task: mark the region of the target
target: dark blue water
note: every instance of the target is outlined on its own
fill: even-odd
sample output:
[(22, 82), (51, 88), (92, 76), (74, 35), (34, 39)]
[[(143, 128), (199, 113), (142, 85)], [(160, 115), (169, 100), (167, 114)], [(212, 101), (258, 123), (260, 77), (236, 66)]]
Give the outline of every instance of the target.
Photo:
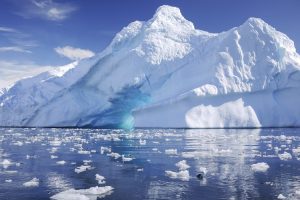
[[(63, 195), (59, 196), (60, 199), (77, 199), (82, 198), (94, 200), (101, 198), (108, 199), (213, 199), (277, 199), (280, 194), (290, 199), (300, 199), (300, 129), (257, 129), (213, 130), (147, 129), (128, 132), (120, 130), (60, 129), (24, 129), (0, 128), (0, 199), (20, 199), (24, 200), (47, 199), (64, 191), (77, 191), (74, 197)], [(97, 186), (102, 187), (109, 186), (114, 187), (112, 191), (100, 194), (82, 193), (82, 189), (92, 188)], [(270, 168), (258, 170), (251, 165), (264, 162)], [(105, 178), (105, 184), (99, 184), (95, 177), (97, 173)], [(175, 164), (181, 161), (186, 162), (187, 167), (181, 169)], [(74, 169), (81, 166), (89, 169), (77, 174)], [(101, 147), (110, 148), (114, 154), (99, 151)], [(203, 178), (197, 179), (198, 173), (202, 174)], [(172, 171), (174, 175), (166, 174), (166, 171)], [(28, 182), (33, 179), (38, 180), (34, 183)], [(125, 156), (124, 160), (116, 154)]]

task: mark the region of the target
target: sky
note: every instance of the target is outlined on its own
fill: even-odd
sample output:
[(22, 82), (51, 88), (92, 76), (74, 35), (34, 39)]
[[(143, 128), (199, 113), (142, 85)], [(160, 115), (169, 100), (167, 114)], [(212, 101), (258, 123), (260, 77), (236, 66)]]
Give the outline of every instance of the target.
[(300, 0), (68, 0), (0, 0), (0, 78), (4, 76), (9, 77), (12, 73), (22, 75), (34, 71), (37, 73), (50, 67), (64, 65), (77, 60), (92, 56), (97, 53), (101, 52), (111, 41), (116, 33), (131, 22), (136, 20), (145, 21), (150, 19), (160, 5), (171, 5), (179, 7), (184, 17), (195, 24), (195, 28), (211, 32), (221, 32), (240, 25), (250, 17), (259, 17), (280, 31), (285, 33), (294, 41), (298, 52), (300, 52)]

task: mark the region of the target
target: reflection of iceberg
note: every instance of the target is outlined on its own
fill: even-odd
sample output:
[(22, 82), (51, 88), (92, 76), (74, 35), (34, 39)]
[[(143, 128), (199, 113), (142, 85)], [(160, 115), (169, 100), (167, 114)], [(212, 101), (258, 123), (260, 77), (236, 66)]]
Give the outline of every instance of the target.
[(177, 182), (171, 182), (157, 181), (153, 181), (149, 183), (149, 188), (148, 190), (146, 199), (152, 200), (161, 199), (183, 199), (182, 197), (182, 193), (186, 191), (187, 191), (188, 184), (184, 182), (179, 183)]
[[(226, 129), (228, 130), (220, 129), (203, 129), (199, 130), (187, 130), (185, 136), (186, 145), (181, 156), (195, 159), (195, 170), (205, 166), (208, 170), (208, 176), (213, 176), (210, 180), (214, 180), (220, 185), (228, 190), (225, 195), (232, 195), (236, 194), (235, 199), (247, 199), (247, 192), (252, 192), (251, 196), (255, 196), (254, 176), (253, 172), (250, 170), (250, 166), (247, 162), (251, 161), (255, 156), (258, 149), (259, 136), (260, 130), (258, 129)], [(236, 191), (243, 191), (243, 193), (239, 193)], [(233, 196), (228, 196), (229, 198)]]

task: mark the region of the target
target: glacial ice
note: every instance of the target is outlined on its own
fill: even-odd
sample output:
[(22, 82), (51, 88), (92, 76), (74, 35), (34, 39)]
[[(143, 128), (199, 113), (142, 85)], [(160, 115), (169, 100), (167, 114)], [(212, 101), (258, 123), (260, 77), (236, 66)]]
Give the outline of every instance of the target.
[[(300, 57), (296, 50), (292, 40), (259, 18), (251, 18), (241, 25), (220, 33), (210, 33), (195, 29), (193, 24), (182, 16), (179, 8), (168, 6), (160, 6), (150, 20), (143, 22), (139, 21), (133, 22), (119, 32), (105, 50), (93, 57), (19, 81), (10, 87), (0, 92), (0, 126), (50, 126), (115, 127), (129, 129), (133, 127), (213, 128), (234, 127), (275, 127), (300, 126), (300, 108), (298, 100), (300, 96)], [(53, 141), (54, 146), (60, 144)], [(115, 136), (114, 140), (120, 139)]]

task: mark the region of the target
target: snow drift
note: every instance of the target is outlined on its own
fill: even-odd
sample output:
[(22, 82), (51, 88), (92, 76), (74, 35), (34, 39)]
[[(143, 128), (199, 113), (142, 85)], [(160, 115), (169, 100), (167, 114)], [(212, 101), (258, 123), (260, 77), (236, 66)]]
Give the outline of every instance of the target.
[(145, 22), (137, 21), (133, 22), (119, 32), (108, 47), (102, 52), (95, 56), (64, 67), (46, 72), (34, 77), (22, 80), (0, 94), (0, 126), (64, 126), (117, 127), (126, 128), (133, 127), (187, 127), (191, 128), (260, 127), (300, 126), (300, 108), (298, 100), (300, 99), (300, 57), (297, 53), (292, 40), (260, 19), (256, 18), (250, 18), (240, 26), (221, 33), (210, 33), (195, 29), (194, 25), (183, 17), (178, 8), (169, 6), (161, 6), (157, 10), (153, 18)]

